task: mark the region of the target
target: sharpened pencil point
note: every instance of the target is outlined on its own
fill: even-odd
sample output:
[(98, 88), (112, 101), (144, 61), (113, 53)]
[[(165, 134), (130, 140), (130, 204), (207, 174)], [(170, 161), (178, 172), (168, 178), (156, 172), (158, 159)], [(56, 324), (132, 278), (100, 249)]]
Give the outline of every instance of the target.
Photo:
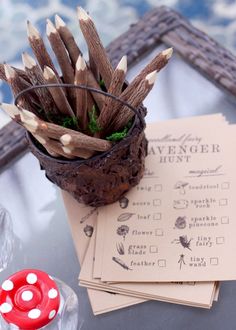
[(33, 57), (31, 57), (28, 53), (24, 52), (23, 54), (22, 52), (22, 61), (25, 68), (31, 69), (35, 66), (37, 65), (36, 62)]
[(78, 7), (77, 10), (77, 12), (79, 20), (86, 20), (90, 19), (89, 15), (87, 13), (82, 7)]
[(79, 72), (80, 69), (82, 71), (86, 69), (86, 64), (84, 59), (80, 54), (76, 63), (76, 68)]
[(27, 24), (27, 34), (29, 38), (35, 38), (39, 39), (40, 38), (40, 34), (38, 30), (34, 27), (30, 21), (28, 19)]
[(62, 148), (64, 152), (65, 153), (69, 155), (73, 154), (72, 153), (72, 150), (70, 148), (62, 146)]
[(156, 70), (148, 74), (147, 75), (145, 79), (146, 80), (147, 80), (150, 85), (153, 85), (155, 82), (157, 74), (157, 71)]
[(168, 61), (171, 57), (173, 53), (173, 48), (172, 47), (167, 49), (163, 51), (162, 50), (162, 55), (166, 56), (166, 57)]
[(123, 56), (117, 66), (117, 69), (122, 70), (126, 73), (127, 71), (127, 56), (125, 56), (127, 55)]
[(43, 74), (45, 79), (48, 80), (55, 77), (55, 73), (54, 72), (50, 67), (46, 66), (44, 68)]
[(54, 25), (50, 19), (47, 19), (46, 32), (47, 36), (50, 36), (50, 34), (55, 33), (57, 33), (57, 31)]
[(39, 142), (43, 145), (46, 145), (47, 142), (46, 139), (45, 139), (41, 136), (37, 134), (34, 135), (34, 136), (38, 141)]
[(61, 17), (57, 14), (55, 16), (55, 23), (56, 29), (60, 29), (62, 27), (66, 26), (66, 24)]
[(14, 116), (20, 115), (20, 112), (16, 105), (4, 103), (0, 103), (0, 108), (2, 108), (10, 117), (14, 119), (16, 117)]
[(60, 139), (60, 140), (63, 145), (67, 145), (70, 144), (70, 143), (72, 139), (71, 135), (67, 134), (65, 134), (61, 136)]
[(15, 77), (16, 73), (14, 69), (9, 65), (8, 64), (4, 64), (5, 75), (6, 75), (7, 80), (12, 79)]

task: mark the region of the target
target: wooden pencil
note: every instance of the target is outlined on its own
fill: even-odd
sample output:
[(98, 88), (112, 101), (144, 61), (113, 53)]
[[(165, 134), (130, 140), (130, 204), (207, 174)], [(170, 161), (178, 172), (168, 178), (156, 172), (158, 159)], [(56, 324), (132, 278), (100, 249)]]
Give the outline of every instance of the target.
[(95, 26), (92, 20), (85, 10), (80, 7), (78, 7), (77, 11), (81, 30), (87, 43), (90, 52), (102, 77), (105, 83), (107, 89), (109, 88), (113, 72), (114, 71), (107, 54), (98, 34)]
[(58, 32), (67, 50), (70, 57), (72, 63), (75, 68), (75, 66), (79, 55), (83, 55), (82, 54), (75, 40), (73, 35), (64, 21), (59, 15), (55, 15), (55, 25)]
[[(48, 87), (48, 89), (57, 107), (60, 112), (61, 113), (68, 116), (74, 117), (75, 115), (67, 99), (63, 89), (62, 87)], [(45, 81), (49, 84), (58, 84), (59, 82), (58, 77), (57, 79), (56, 75), (52, 69), (46, 66), (44, 69), (43, 75), (45, 79)]]
[[(87, 96), (88, 92), (86, 90), (82, 89), (76, 89), (76, 115), (79, 120), (79, 125), (84, 131), (87, 127), (88, 122), (87, 117)], [(75, 79), (75, 84), (77, 85), (81, 84), (82, 85), (87, 85), (87, 69), (86, 64), (82, 56), (80, 55), (78, 59), (76, 64)]]

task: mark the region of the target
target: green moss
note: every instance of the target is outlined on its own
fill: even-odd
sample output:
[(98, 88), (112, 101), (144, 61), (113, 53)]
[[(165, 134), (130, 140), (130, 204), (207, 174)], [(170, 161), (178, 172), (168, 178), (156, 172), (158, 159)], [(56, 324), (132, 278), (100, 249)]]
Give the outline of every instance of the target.
[(88, 112), (89, 118), (88, 128), (90, 131), (90, 132), (94, 134), (95, 133), (102, 130), (101, 129), (98, 125), (97, 122), (97, 110), (95, 104), (92, 108), (92, 111)]
[(115, 132), (110, 135), (111, 136), (106, 137), (107, 140), (113, 142), (117, 142), (125, 138), (126, 137), (129, 130), (131, 128), (132, 122), (130, 121), (124, 128), (122, 131)]
[(99, 85), (102, 90), (105, 91), (106, 91), (106, 88), (105, 83), (103, 79), (100, 79), (99, 81)]
[(62, 120), (61, 126), (63, 127), (72, 129), (77, 130), (78, 128), (78, 119), (75, 117), (64, 117)]

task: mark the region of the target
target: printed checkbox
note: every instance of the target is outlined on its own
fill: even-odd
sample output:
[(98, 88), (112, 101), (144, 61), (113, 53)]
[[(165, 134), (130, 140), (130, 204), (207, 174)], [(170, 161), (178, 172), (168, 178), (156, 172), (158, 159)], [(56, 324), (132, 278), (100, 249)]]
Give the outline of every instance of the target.
[(223, 237), (216, 237), (216, 244), (224, 244), (225, 242), (225, 238)]
[(210, 264), (213, 265), (218, 265), (218, 258), (217, 257), (213, 257), (211, 258), (210, 259)]
[(163, 191), (162, 190), (162, 184), (155, 184), (154, 189), (154, 191), (159, 192)]
[(154, 213), (153, 216), (153, 220), (161, 220), (161, 213)]
[(228, 204), (228, 200), (226, 199), (220, 199), (219, 202), (219, 206), (227, 206)]
[(155, 236), (163, 236), (163, 229), (158, 228), (156, 229), (155, 230)]
[(161, 267), (166, 267), (166, 260), (164, 259), (159, 259), (158, 262), (158, 266)]
[(161, 200), (159, 199), (154, 199), (153, 202), (153, 206), (160, 206), (161, 204)]
[(158, 253), (158, 247), (155, 245), (151, 245), (149, 249), (150, 253)]
[(221, 185), (221, 189), (229, 189), (230, 187), (230, 183), (228, 182), (223, 182)]
[(228, 216), (225, 216), (221, 217), (221, 224), (229, 224), (229, 217)]

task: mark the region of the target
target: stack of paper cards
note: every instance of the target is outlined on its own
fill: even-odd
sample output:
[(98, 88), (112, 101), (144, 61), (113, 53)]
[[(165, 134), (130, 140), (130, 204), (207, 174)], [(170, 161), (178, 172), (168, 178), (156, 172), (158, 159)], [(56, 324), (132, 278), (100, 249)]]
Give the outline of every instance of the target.
[(236, 280), (236, 268), (232, 262), (236, 249), (236, 226), (233, 221), (236, 210), (234, 199), (236, 189), (234, 169), (236, 161), (236, 154), (231, 150), (235, 127), (227, 124), (221, 114), (199, 117), (174, 120), (148, 125), (146, 131), (149, 143), (144, 176), (140, 183), (130, 191), (119, 202), (97, 209), (87, 207), (76, 202), (68, 194), (63, 193), (74, 240), (81, 263), (80, 285), (87, 287), (94, 314), (97, 314), (145, 301), (151, 299), (206, 308), (210, 308), (213, 300), (217, 300), (219, 291), (218, 280)]

